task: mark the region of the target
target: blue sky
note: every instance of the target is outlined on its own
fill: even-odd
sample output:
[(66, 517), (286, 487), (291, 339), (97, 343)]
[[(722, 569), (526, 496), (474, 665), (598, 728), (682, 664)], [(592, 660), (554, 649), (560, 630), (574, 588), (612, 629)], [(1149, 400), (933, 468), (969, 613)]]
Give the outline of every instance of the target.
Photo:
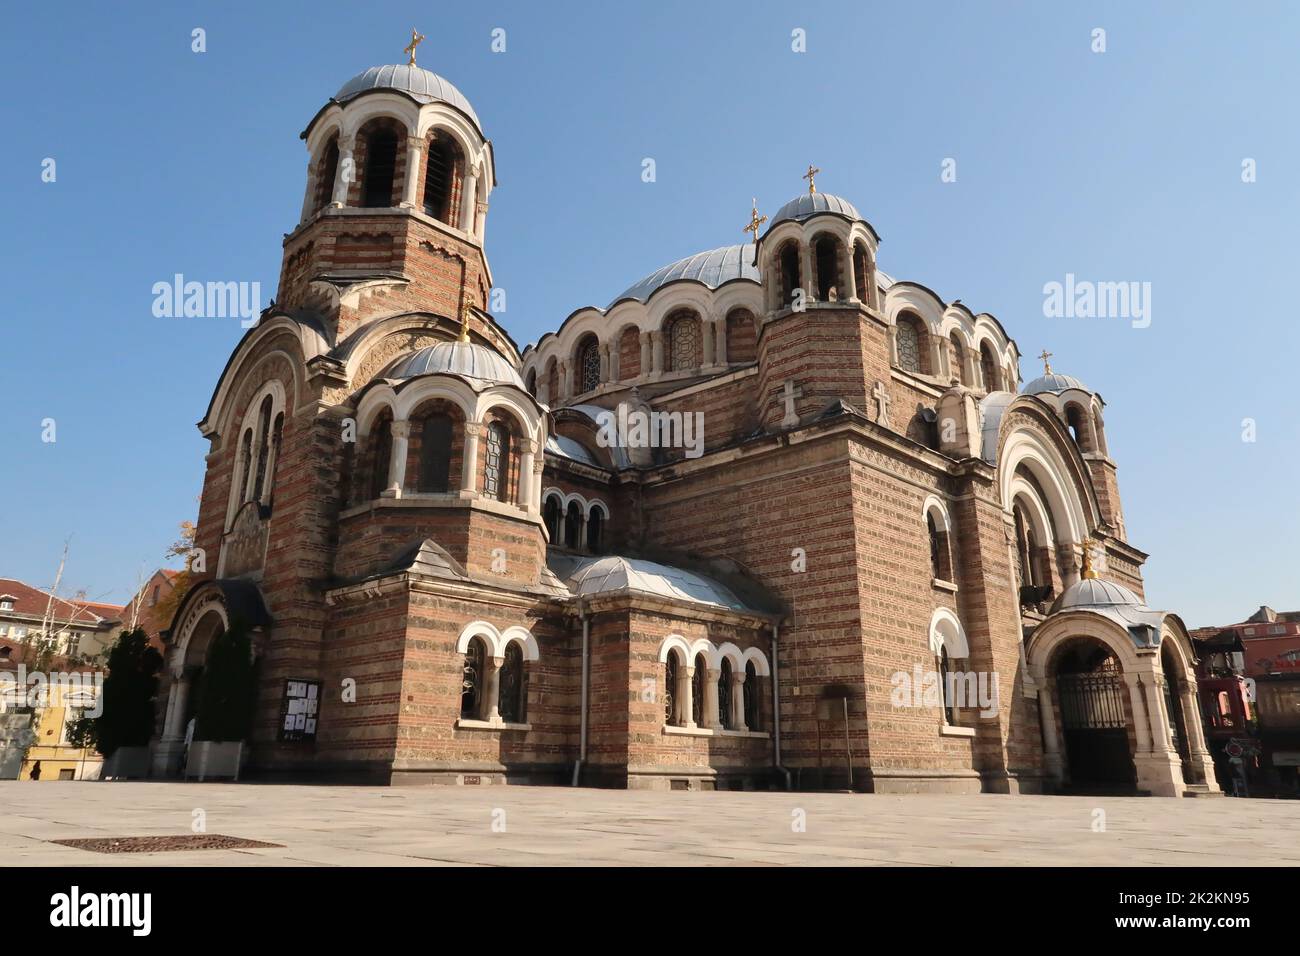
[[(399, 61), (413, 24), (427, 35), (418, 62), (452, 80), (472, 102), (497, 150), (499, 186), (493, 195), (486, 240), (496, 282), (508, 292), (507, 328), (522, 346), (583, 305), (600, 305), (657, 267), (696, 251), (741, 241), (752, 195), (767, 214), (805, 188), (799, 174), (814, 161), (820, 189), (850, 198), (882, 235), (881, 268), (999, 317), (1027, 357), (1049, 348), (1056, 370), (1078, 376), (1104, 396), (1131, 542), (1149, 553), (1147, 597), (1195, 626), (1238, 621), (1262, 604), (1300, 608), (1293, 544), (1300, 520), (1291, 492), (1300, 466), (1294, 363), (1300, 336), (1290, 310), (1299, 214), (1300, 127), (1294, 121), (1300, 12), (1284, 4), (1222, 4), (806, 3), (505, 4), (186, 3), (21, 5), (8, 10), (0, 54), (6, 148), (0, 151), (6, 221), (0, 240), (7, 275), (5, 341), (0, 354), (0, 574), (48, 586), (65, 537), (73, 536), (63, 590), (85, 588), (92, 598), (125, 600), (141, 567), (157, 565), (180, 520), (195, 518), (207, 447), (195, 427), (241, 328), (237, 320), (154, 318), (151, 287), (178, 272), (204, 280), (260, 281), (268, 300), (277, 282), (281, 236), (298, 222), (307, 156), (297, 134), (343, 82), (368, 66)], [(1152, 322), (1043, 317), (1043, 286), (1070, 273), (1087, 280), (1151, 282)], [(190, 52), (192, 28), (206, 29), (207, 53)], [(491, 30), (506, 30), (506, 53), (490, 51)], [(656, 159), (657, 182), (641, 182), (643, 158)], [(945, 158), (957, 160), (957, 182), (940, 182)], [(1241, 182), (1244, 158), (1257, 161), (1257, 182)], [(806, 30), (807, 53), (791, 51), (793, 29)], [(57, 181), (41, 182), (44, 158), (57, 160)], [(1106, 29), (1106, 53), (1091, 51), (1093, 29)], [(41, 441), (45, 418), (56, 420), (57, 442)], [(1242, 419), (1256, 421), (1256, 441), (1242, 441)], [(1041, 367), (1025, 359), (1026, 381)]]

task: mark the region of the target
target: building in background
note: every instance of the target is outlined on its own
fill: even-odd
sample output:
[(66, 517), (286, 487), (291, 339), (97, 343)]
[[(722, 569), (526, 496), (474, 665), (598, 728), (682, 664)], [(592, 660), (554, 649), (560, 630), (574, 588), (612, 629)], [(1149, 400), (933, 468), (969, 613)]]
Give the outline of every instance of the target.
[(103, 662), (117, 635), (123, 608), (116, 605), (52, 597), (48, 592), (14, 579), (0, 578), (0, 662), (22, 663), (34, 654), (35, 637), (43, 628), (46, 615), (50, 615), (52, 633), (56, 635), (53, 654), (77, 662)]
[(1278, 612), (1263, 605), (1245, 621), (1222, 627), (1197, 629), (1192, 637), (1225, 645), (1235, 640), (1241, 647), (1243, 684), (1253, 689), (1253, 712), (1256, 720), (1255, 733), (1258, 743), (1258, 785), (1252, 787), (1252, 793), (1300, 797), (1300, 611)]
[(1190, 632), (1197, 657), (1196, 672), (1207, 747), (1214, 761), (1219, 785), (1227, 792), (1245, 796), (1259, 775), (1259, 749), (1255, 731), (1249, 683), (1245, 675), (1245, 647), (1238, 633), (1232, 629), (1202, 628)]

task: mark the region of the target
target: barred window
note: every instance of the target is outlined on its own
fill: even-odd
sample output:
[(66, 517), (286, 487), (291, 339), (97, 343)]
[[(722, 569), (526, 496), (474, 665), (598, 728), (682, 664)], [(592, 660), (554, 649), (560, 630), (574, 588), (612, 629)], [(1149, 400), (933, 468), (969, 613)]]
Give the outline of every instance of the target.
[(723, 729), (733, 729), (731, 713), (733, 669), (729, 659), (724, 658), (721, 663), (718, 681), (718, 722)]
[(981, 348), (981, 367), (984, 390), (991, 392), (999, 389), (999, 381), (995, 359), (992, 350), (986, 341)]
[(675, 371), (692, 369), (698, 366), (697, 354), (700, 342), (699, 320), (690, 314), (674, 319), (669, 328), (670, 370)]
[(423, 421), (420, 442), (418, 488), (419, 492), (446, 493), (450, 486), (450, 470), (452, 423), (450, 417), (436, 412)]
[(677, 690), (680, 677), (680, 672), (677, 654), (675, 651), (669, 651), (665, 665), (665, 674), (663, 694), (664, 712), (664, 723), (670, 725), (680, 725), (680, 717), (677, 711)]
[(363, 186), (362, 206), (370, 208), (386, 208), (392, 205), (398, 143), (396, 135), (389, 129), (379, 129), (370, 133), (366, 141), (365, 170)]
[(507, 500), (509, 460), (510, 451), (509, 446), (510, 438), (505, 426), (498, 422), (494, 422), (487, 427), (486, 443), (484, 493), (490, 497), (503, 501)]
[(499, 694), (498, 711), (503, 721), (509, 723), (522, 723), (525, 718), (524, 698), (525, 680), (525, 667), (521, 645), (516, 641), (512, 641), (506, 647), (499, 680)]
[(760, 701), (757, 670), (752, 660), (745, 665), (746, 678), (743, 688), (745, 722), (749, 731), (756, 731), (760, 729)]
[(593, 336), (588, 338), (580, 348), (578, 357), (579, 395), (596, 389), (601, 383), (601, 360), (598, 340)]
[(900, 318), (896, 326), (896, 337), (899, 367), (907, 371), (917, 373), (922, 372), (919, 330), (914, 321), (906, 318)]
[(692, 678), (692, 702), (694, 719), (697, 725), (704, 726), (708, 723), (704, 712), (705, 708), (705, 688), (707, 677), (707, 661), (703, 655), (696, 655)]
[(259, 411), (259, 433), (260, 437), (257, 448), (257, 466), (253, 499), (260, 501), (263, 497), (268, 461), (271, 449), (270, 434), (272, 399), (269, 395), (264, 398)]
[(484, 661), (483, 643), (476, 638), (470, 641), (462, 666), (462, 687), (460, 717), (468, 719), (479, 719), (481, 712), (480, 706)]

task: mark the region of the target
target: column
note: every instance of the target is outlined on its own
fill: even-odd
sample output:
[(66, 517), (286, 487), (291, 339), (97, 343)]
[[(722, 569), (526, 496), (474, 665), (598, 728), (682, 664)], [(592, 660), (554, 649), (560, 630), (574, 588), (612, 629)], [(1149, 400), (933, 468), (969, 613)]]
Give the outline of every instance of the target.
[(1064, 763), (1060, 747), (1060, 739), (1056, 725), (1054, 706), (1055, 682), (1054, 678), (1045, 678), (1038, 694), (1040, 717), (1043, 731), (1044, 749), (1044, 768), (1046, 773), (1058, 786), (1064, 783)]
[(558, 371), (560, 390), (560, 396), (561, 400), (566, 400), (572, 397), (574, 393), (570, 364), (567, 360), (558, 362)]
[(355, 178), (354, 137), (339, 137), (339, 159), (332, 196), (331, 205), (337, 208), (341, 208), (347, 206), (347, 196), (350, 183)]
[(525, 438), (522, 442), (522, 448), (520, 457), (519, 472), (518, 504), (523, 507), (531, 514), (535, 514), (537, 510), (533, 484), (534, 452), (534, 442), (530, 439)]
[(421, 161), (422, 143), (413, 135), (408, 135), (408, 147), (403, 196), (401, 208), (416, 209), (420, 174), (424, 168)]
[(720, 728), (721, 724), (719, 718), (718, 685), (719, 671), (710, 667), (706, 672), (706, 681), (704, 690), (705, 726), (714, 729)]
[(931, 343), (932, 358), (931, 362), (935, 377), (940, 378), (942, 382), (947, 383), (950, 377), (950, 369), (948, 340), (941, 336), (933, 334), (928, 336)]
[(692, 728), (696, 727), (693, 696), (693, 684), (694, 666), (688, 665), (682, 669), (682, 676), (679, 682), (680, 689), (679, 696), (683, 727)]
[(611, 373), (612, 364), (611, 360), (610, 343), (607, 342), (603, 343), (598, 343), (598, 352), (600, 359), (600, 382), (604, 383), (612, 381), (614, 377)]
[(404, 491), (410, 431), (410, 422), (406, 420), (394, 420), (390, 425), (393, 438), (389, 472), (388, 487), (383, 491), (381, 497), (394, 498), (401, 498)]
[(715, 364), (714, 359), (716, 339), (716, 328), (714, 320), (706, 317), (701, 317), (702, 359), (702, 367), (709, 367)]
[(716, 363), (720, 366), (726, 366), (728, 363), (727, 342), (726, 338), (727, 320), (724, 315), (717, 320), (715, 326), (716, 338), (715, 357)]
[(1188, 751), (1193, 777), (1213, 788), (1217, 781), (1214, 770), (1213, 761), (1205, 745), (1200, 705), (1198, 697), (1195, 671), (1188, 670), (1180, 682), (1182, 688), (1180, 693), (1184, 727), (1188, 740)]
[(1149, 754), (1152, 748), (1149, 725), (1145, 719), (1145, 707), (1138, 674), (1125, 672), (1123, 676), (1130, 692), (1130, 704), (1133, 714), (1138, 753), (1134, 756)]
[(888, 329), (888, 342), (890, 357), (890, 364), (894, 366), (899, 366), (899, 359), (897, 347), (897, 325), (891, 324)]
[(664, 368), (664, 348), (663, 335), (660, 330), (655, 330), (650, 333), (652, 346), (652, 366), (651, 370), (653, 374), (659, 374), (663, 372)]
[(732, 677), (731, 700), (731, 724), (734, 729), (745, 731), (749, 730), (745, 720), (744, 699), (744, 690), (746, 679), (746, 673), (743, 667), (733, 671)]
[(502, 723), (498, 707), (499, 702), (500, 672), (504, 662), (504, 657), (493, 657), (486, 660), (487, 670), (484, 693), (485, 697), (482, 709), (484, 715), (483, 719), (490, 723)]
[(317, 163), (314, 157), (310, 157), (308, 163), (304, 200), (300, 217), (300, 223), (305, 222), (313, 210), (313, 202), (316, 190), (316, 171)]
[(488, 202), (477, 202), (476, 207), (477, 213), (475, 223), (475, 234), (481, 245), (485, 240), (485, 230), (486, 216), (488, 209)]
[(837, 287), (838, 298), (843, 301), (859, 299), (856, 289), (856, 280), (853, 267), (851, 246), (841, 245), (840, 266), (842, 280)]
[(650, 373), (652, 361), (652, 349), (651, 332), (639, 332), (640, 349), (639, 372), (639, 376), (644, 376)]
[(476, 216), (478, 171), (478, 166), (470, 166), (467, 171), (462, 184), (462, 207), (460, 211), (458, 224), (461, 231), (474, 235), (477, 227)]
[(465, 433), (460, 497), (472, 497), (477, 495), (477, 455), (479, 439), (484, 427), (479, 423), (473, 422), (466, 422), (464, 428)]
[(802, 283), (807, 301), (815, 301), (815, 289), (810, 248), (807, 242), (801, 241), (799, 245), (800, 266)]

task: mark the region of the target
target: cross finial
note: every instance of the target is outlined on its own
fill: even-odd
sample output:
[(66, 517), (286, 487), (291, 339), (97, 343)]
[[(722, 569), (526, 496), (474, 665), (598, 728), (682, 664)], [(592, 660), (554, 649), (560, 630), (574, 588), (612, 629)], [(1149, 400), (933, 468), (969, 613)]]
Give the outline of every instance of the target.
[(404, 48), (403, 52), (407, 53), (409, 57), (408, 65), (412, 66), (416, 66), (416, 49), (421, 42), (426, 39), (424, 35), (419, 34), (414, 27), (411, 32), (411, 42)]
[(756, 201), (754, 197), (750, 223), (742, 231), (752, 233), (754, 241), (756, 244), (760, 228), (769, 218), (765, 215), (760, 217), (757, 210)]
[(822, 170), (810, 164), (807, 172), (800, 178), (806, 178), (809, 182), (809, 192), (811, 196), (816, 193), (814, 176)]
[(1043, 374), (1049, 375), (1054, 374), (1048, 360), (1055, 354), (1051, 353), (1044, 349), (1042, 353), (1038, 356), (1044, 363), (1045, 373)]
[(1082, 543), (1082, 547), (1083, 551), (1082, 556), (1083, 565), (1081, 575), (1082, 579), (1096, 579), (1098, 576), (1093, 567), (1092, 560), (1093, 549), (1097, 546), (1097, 542), (1088, 536)]
[(472, 313), (470, 304), (466, 302), (463, 307), (461, 315), (461, 327), (458, 342), (470, 342), (469, 331), (470, 320)]

